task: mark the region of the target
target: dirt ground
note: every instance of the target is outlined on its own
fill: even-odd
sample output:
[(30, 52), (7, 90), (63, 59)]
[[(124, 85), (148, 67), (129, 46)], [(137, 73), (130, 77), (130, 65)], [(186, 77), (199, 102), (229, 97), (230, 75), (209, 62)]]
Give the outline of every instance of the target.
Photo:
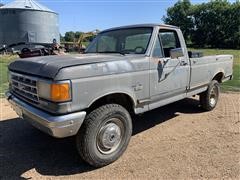
[(195, 99), (187, 99), (152, 111), (140, 116), (134, 117), (134, 132), (128, 148), (124, 155), (115, 163), (106, 167), (98, 169), (94, 169), (82, 161), (79, 157), (75, 148), (74, 138), (60, 139), (55, 139), (39, 131), (31, 126), (26, 122), (17, 118), (15, 114), (5, 100), (1, 99), (0, 142), (0, 179), (17, 179), (21, 178), (34, 179), (51, 179), (55, 178), (78, 179), (150, 179), (203, 179), (208, 178), (221, 179), (240, 179), (240, 94), (222, 94), (217, 108), (211, 112), (203, 112), (198, 106), (198, 101)]

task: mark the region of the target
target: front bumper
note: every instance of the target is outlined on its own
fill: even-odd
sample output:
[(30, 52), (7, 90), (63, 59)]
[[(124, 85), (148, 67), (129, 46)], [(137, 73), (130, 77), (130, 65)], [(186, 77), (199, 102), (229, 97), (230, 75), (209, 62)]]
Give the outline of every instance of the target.
[(26, 120), (32, 124), (33, 126), (50, 135), (57, 138), (62, 138), (76, 135), (82, 124), (85, 118), (87, 112), (83, 111), (64, 115), (55, 116), (45, 112), (30, 105), (24, 102), (10, 93), (11, 92), (6, 92), (6, 96), (12, 107), (19, 116), (20, 117)]

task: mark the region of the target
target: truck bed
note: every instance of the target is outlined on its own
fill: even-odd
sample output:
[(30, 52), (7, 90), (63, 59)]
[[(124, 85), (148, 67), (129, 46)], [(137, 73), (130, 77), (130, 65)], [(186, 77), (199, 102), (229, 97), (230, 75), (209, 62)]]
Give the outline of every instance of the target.
[(232, 55), (215, 55), (213, 56), (205, 56), (197, 58), (190, 58), (191, 68), (191, 72), (190, 89), (196, 88), (196, 87), (205, 85), (205, 84), (209, 83), (212, 79), (212, 77), (215, 77), (218, 73), (222, 73), (223, 76), (222, 79), (226, 78), (232, 75), (233, 57)]

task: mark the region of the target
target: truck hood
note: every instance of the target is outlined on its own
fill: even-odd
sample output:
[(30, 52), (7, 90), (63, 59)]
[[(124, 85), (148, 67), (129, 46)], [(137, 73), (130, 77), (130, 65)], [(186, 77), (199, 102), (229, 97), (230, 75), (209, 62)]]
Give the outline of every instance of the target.
[(119, 54), (79, 54), (77, 55), (69, 55), (49, 56), (45, 56), (30, 58), (16, 60), (9, 65), (9, 70), (11, 71), (15, 71), (21, 73), (39, 76), (53, 79), (61, 69), (68, 67), (83, 65), (100, 63), (112, 61), (125, 60), (129, 57), (133, 58), (133, 56), (139, 57), (139, 55), (128, 55), (124, 56)]

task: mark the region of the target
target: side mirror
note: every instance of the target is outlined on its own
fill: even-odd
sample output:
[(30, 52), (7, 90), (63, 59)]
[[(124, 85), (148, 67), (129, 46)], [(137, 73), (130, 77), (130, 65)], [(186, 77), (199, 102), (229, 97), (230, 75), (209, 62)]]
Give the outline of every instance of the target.
[(178, 48), (174, 49), (171, 49), (170, 51), (170, 55), (171, 59), (175, 59), (179, 57), (183, 57), (184, 55), (182, 48)]

